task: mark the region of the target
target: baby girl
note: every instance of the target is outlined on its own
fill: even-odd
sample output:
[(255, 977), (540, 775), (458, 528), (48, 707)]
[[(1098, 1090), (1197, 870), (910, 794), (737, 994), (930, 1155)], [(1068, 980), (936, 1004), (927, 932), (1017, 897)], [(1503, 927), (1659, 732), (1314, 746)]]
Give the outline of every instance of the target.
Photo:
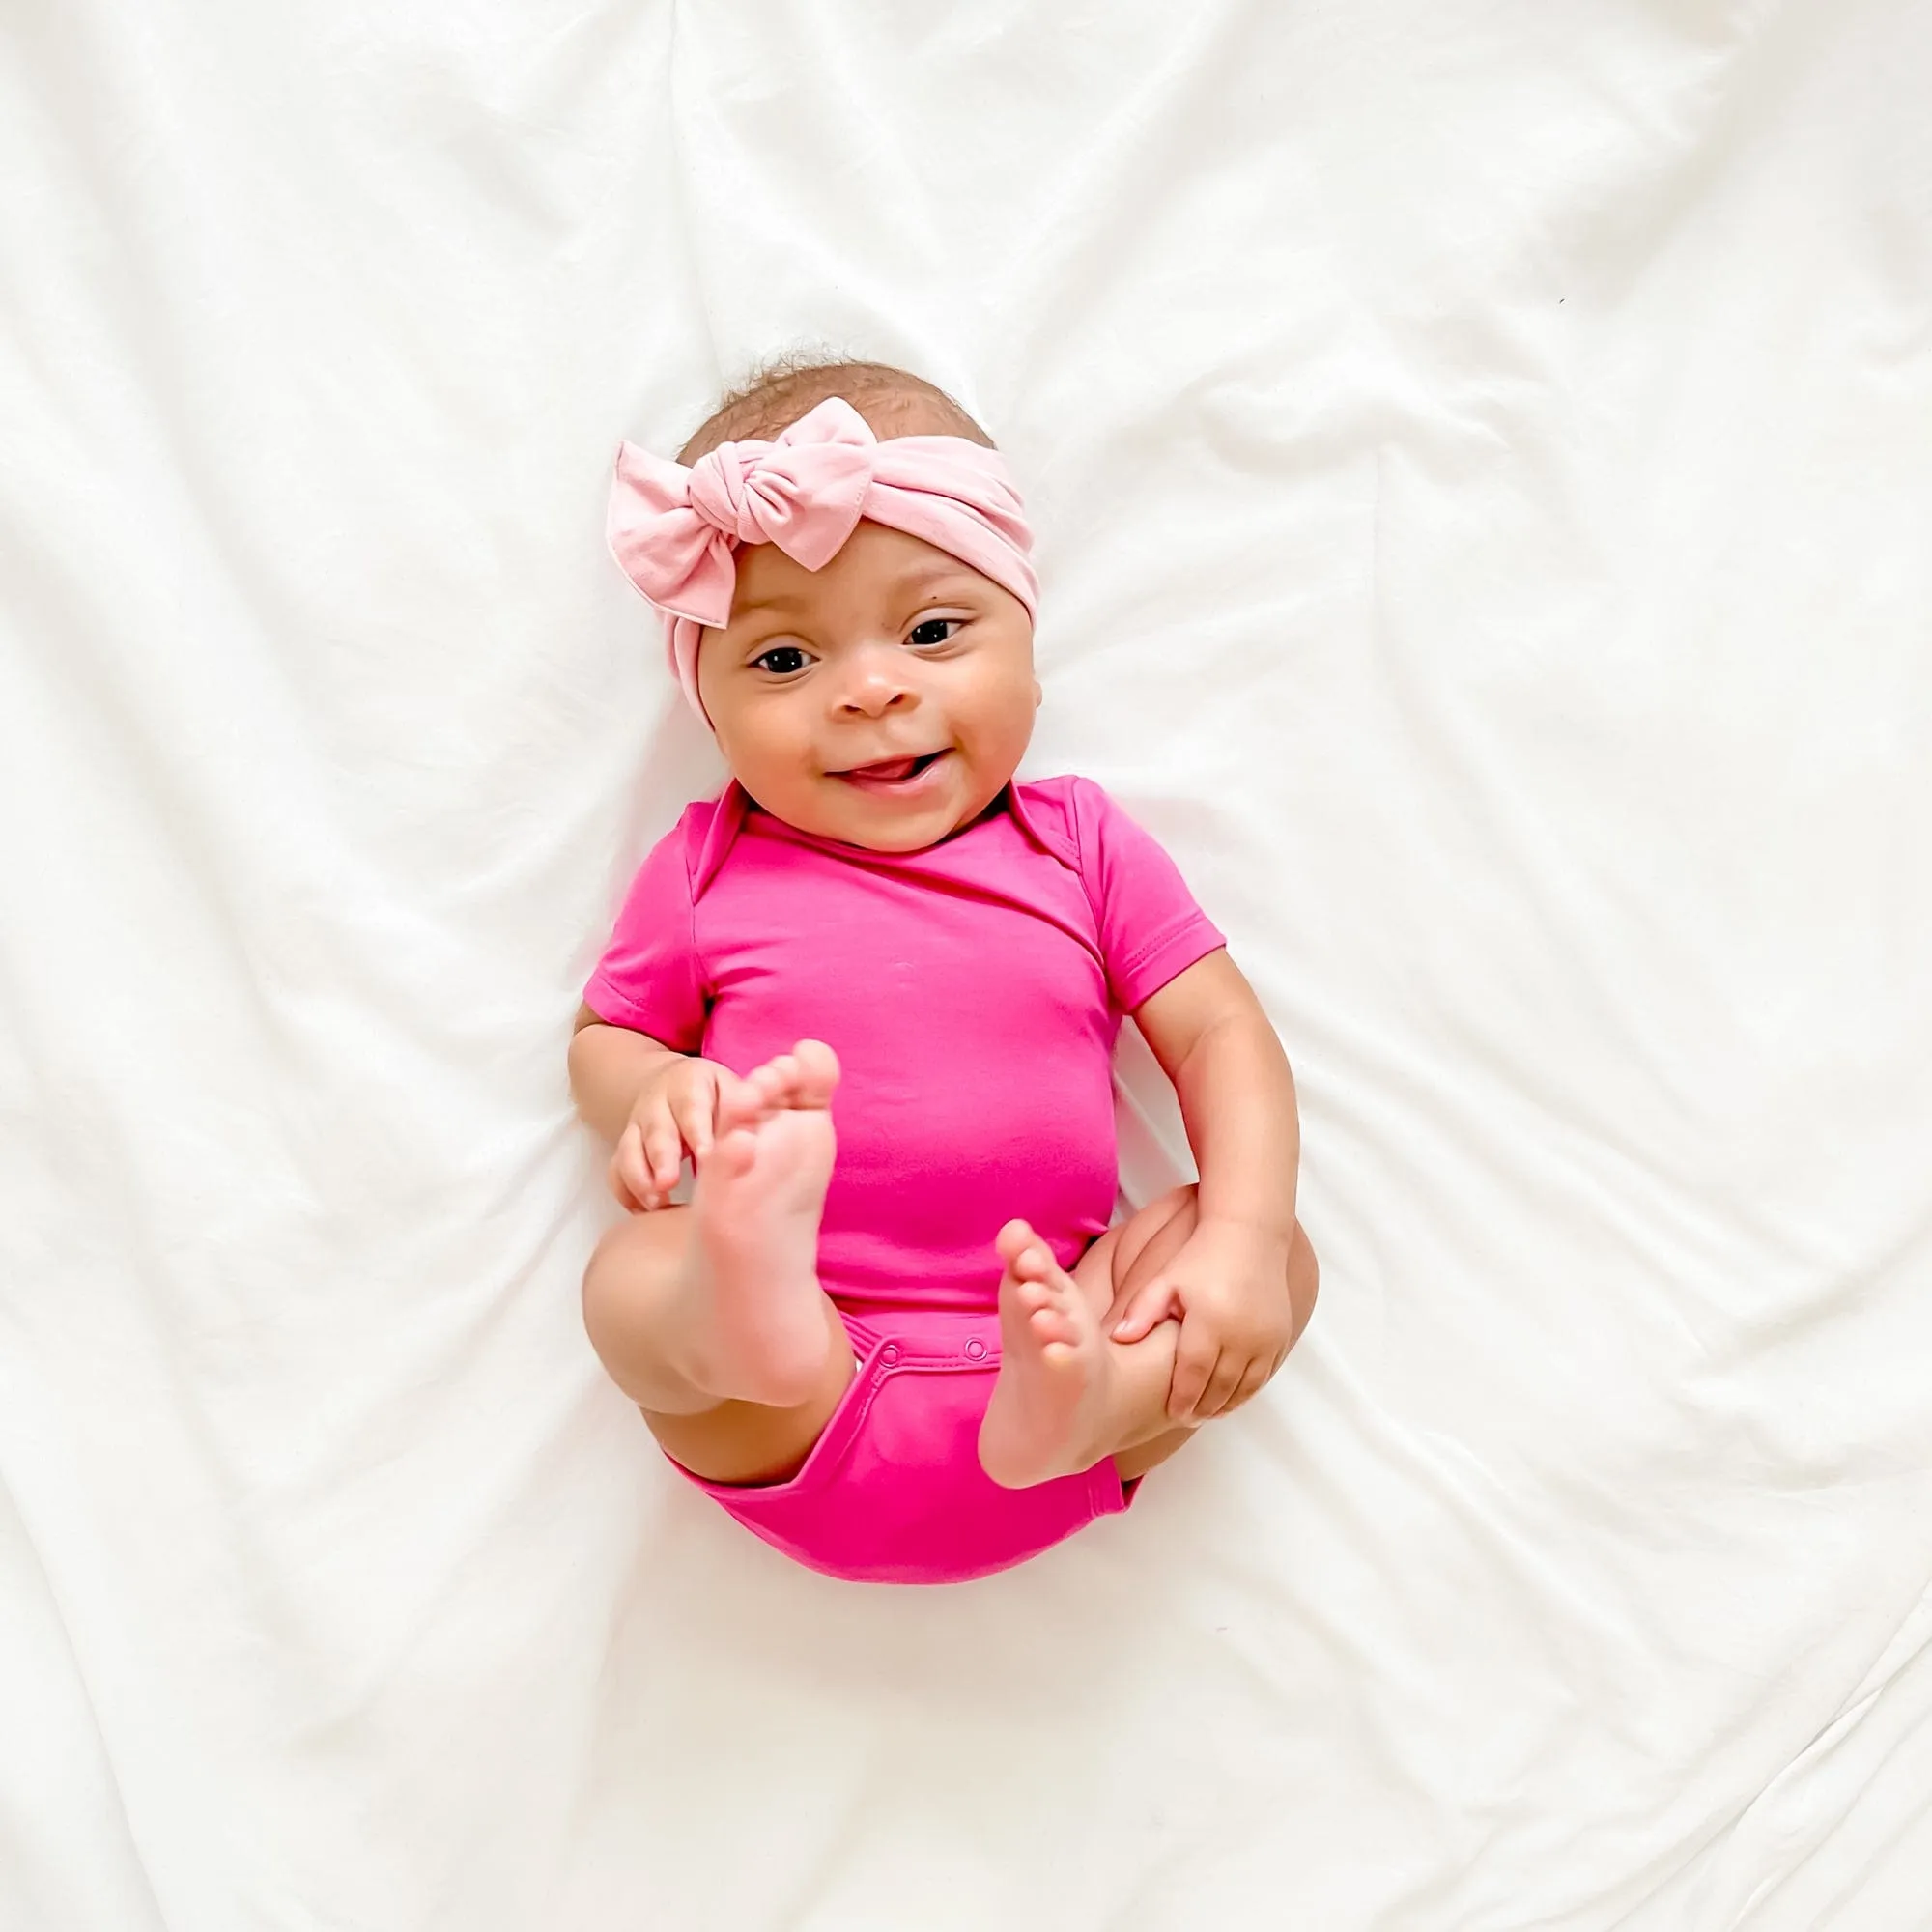
[[(1291, 1070), (1261, 1005), (1164, 851), (1093, 782), (1015, 779), (1041, 697), (1032, 660), (1037, 585), (1021, 501), (986, 434), (942, 391), (899, 370), (852, 363), (783, 368), (725, 401), (673, 463), (623, 446), (610, 514), (612, 554), (663, 616), (672, 668), (732, 772), (723, 797), (692, 805), (643, 862), (585, 993), (569, 1058), (581, 1114), (613, 1148), (610, 1180), (629, 1216), (599, 1244), (583, 1279), (585, 1324), (603, 1363), (677, 1466), (753, 1532), (801, 1562), (842, 1578), (957, 1581), (1019, 1563), (1128, 1501), (1139, 1478), (1268, 1381), (1311, 1315), (1318, 1272), (1294, 1213), (1299, 1131)], [(1109, 1227), (1118, 1190), (1111, 1057), (1122, 1018), (1131, 1014), (1177, 1090), (1200, 1178)], [(696, 1175), (687, 1207), (671, 1204), (687, 1156)]]

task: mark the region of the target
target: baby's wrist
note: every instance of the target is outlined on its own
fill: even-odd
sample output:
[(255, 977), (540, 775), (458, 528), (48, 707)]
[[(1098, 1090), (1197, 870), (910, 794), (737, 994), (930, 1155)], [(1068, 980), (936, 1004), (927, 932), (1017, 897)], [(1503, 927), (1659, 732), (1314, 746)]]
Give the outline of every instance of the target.
[(1271, 1208), (1246, 1209), (1201, 1204), (1197, 1209), (1197, 1232), (1205, 1232), (1260, 1245), (1281, 1248), (1285, 1252), (1292, 1244), (1296, 1220), (1292, 1208), (1284, 1215), (1280, 1209)]
[(634, 1094), (630, 1110), (633, 1117), (661, 1097), (666, 1084), (673, 1071), (687, 1063), (687, 1056), (668, 1054), (666, 1058), (654, 1063), (646, 1069)]

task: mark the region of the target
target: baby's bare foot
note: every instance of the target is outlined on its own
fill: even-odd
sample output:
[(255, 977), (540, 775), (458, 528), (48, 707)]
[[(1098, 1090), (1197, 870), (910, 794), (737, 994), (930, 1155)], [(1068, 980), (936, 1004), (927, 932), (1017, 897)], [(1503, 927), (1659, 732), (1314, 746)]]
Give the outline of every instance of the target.
[(816, 1272), (816, 1250), (823, 1204), (834, 1162), (835, 1137), (828, 1106), (840, 1070), (829, 1046), (805, 1040), (793, 1051), (756, 1069), (722, 1105), (714, 1147), (696, 1169), (685, 1281), (689, 1315), (684, 1368), (697, 1386), (716, 1396), (776, 1406), (795, 1406), (815, 1393), (832, 1340)]
[(1021, 1488), (1092, 1467), (1107, 1452), (1113, 1363), (1099, 1321), (1077, 1284), (1056, 1264), (1048, 1247), (1024, 1221), (1013, 1221), (1001, 1230), (997, 1244), (1007, 1268), (998, 1289), (1003, 1359), (979, 1437), (980, 1460), (988, 1476), (1004, 1487)]

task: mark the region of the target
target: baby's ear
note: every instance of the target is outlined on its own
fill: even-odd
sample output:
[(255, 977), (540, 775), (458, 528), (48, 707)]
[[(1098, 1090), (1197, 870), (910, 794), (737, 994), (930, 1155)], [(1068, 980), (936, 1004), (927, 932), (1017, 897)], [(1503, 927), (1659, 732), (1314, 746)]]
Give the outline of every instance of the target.
[(1043, 702), (1043, 688), (1037, 678), (1033, 684), (1036, 710), (1039, 709)]

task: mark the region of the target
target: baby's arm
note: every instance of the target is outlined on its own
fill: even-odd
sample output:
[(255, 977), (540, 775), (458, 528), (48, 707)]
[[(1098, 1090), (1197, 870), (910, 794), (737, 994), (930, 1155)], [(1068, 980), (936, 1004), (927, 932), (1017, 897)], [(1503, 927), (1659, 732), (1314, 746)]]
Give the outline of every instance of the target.
[(1120, 1341), (1137, 1340), (1172, 1313), (1183, 1319), (1168, 1409), (1175, 1420), (1203, 1420), (1245, 1400), (1265, 1382), (1285, 1356), (1293, 1334), (1293, 1309), (1287, 1287), (1288, 1257), (1294, 1234), (1299, 1135), (1294, 1085), (1285, 1053), (1255, 993), (1224, 950), (1197, 961), (1141, 1005), (1133, 1016), (1177, 1091), (1200, 1178), (1196, 1230), (1172, 1262), (1132, 1298), (1113, 1332)]
[(628, 1210), (644, 1212), (664, 1206), (676, 1183), (687, 1151), (695, 1162), (709, 1151), (721, 1087), (736, 1078), (717, 1064), (680, 1053), (640, 1033), (606, 1023), (587, 1005), (580, 1009), (569, 1052), (570, 1080), (581, 1118), (613, 1147), (609, 1178), (613, 1194)]

